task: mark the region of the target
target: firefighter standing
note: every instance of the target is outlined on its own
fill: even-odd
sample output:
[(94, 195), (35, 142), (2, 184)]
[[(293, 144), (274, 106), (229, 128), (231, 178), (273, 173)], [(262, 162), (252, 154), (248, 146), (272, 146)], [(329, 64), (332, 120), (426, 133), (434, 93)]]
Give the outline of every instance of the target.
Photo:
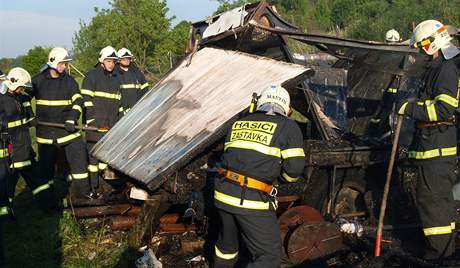
[[(99, 62), (96, 67), (87, 73), (83, 82), (81, 92), (84, 97), (84, 104), (86, 112), (84, 119), (86, 125), (96, 127), (100, 129), (110, 129), (117, 121), (121, 112), (120, 100), (121, 100), (119, 77), (116, 71), (114, 71), (116, 62), (118, 58), (115, 50), (112, 46), (107, 46), (100, 51), (99, 58)], [(95, 191), (99, 186), (99, 173), (108, 167), (106, 164), (99, 161), (91, 156), (90, 152), (94, 145), (101, 139), (104, 134), (100, 132), (87, 132), (86, 136), (89, 155), (89, 162), (88, 169), (90, 173), (91, 185)]]
[(455, 249), (454, 233), (455, 227), (454, 217), (455, 213), (452, 187), (455, 180), (457, 145), (457, 139), (453, 116), (455, 111), (458, 107), (458, 80), (459, 72), (453, 60), (459, 53), (458, 49), (450, 42), (451, 38), (443, 24), (434, 20), (428, 20), (419, 24), (414, 30), (412, 46), (420, 49), (432, 57), (424, 77), (424, 85), (421, 89), (417, 101), (403, 103), (398, 113), (415, 119), (417, 127), (412, 144), (409, 149), (409, 158), (413, 159), (419, 171), (416, 196), (419, 215), (423, 226), (423, 231), (426, 238), (426, 245), (424, 258), (428, 260), (434, 260), (452, 255)]
[[(7, 195), (11, 203), (14, 196), (16, 185), (20, 175), (24, 178), (32, 193), (39, 201), (41, 206), (46, 209), (56, 207), (56, 202), (55, 197), (51, 187), (46, 179), (41, 176), (34, 158), (34, 153), (29, 132), (29, 126), (34, 120), (34, 116), (31, 107), (30, 97), (24, 93), (25, 87), (30, 87), (31, 78), (28, 72), (21, 68), (14, 68), (7, 74), (7, 80), (1, 84), (7, 89), (4, 94), (0, 94), (0, 119), (3, 123), (2, 129), (6, 129), (7, 135), (2, 135), (3, 150), (1, 155), (8, 158), (7, 172), (1, 171), (2, 176), (7, 176)], [(2, 212), (6, 212), (5, 208)]]
[(120, 76), (121, 107), (123, 114), (126, 114), (146, 92), (148, 85), (149, 85), (145, 78), (144, 74), (139, 70), (137, 66), (132, 63), (133, 55), (130, 50), (125, 48), (121, 48), (117, 53), (119, 59), (119, 63), (117, 67), (117, 70)]
[(288, 118), (290, 99), (288, 92), (280, 86), (273, 86), (262, 92), (257, 104), (256, 112), (237, 120), (233, 125), (225, 140), (223, 160), (223, 168), (218, 170), (222, 176), (216, 179), (214, 197), (222, 225), (215, 247), (215, 267), (232, 267), (236, 262), (238, 255), (238, 237), (240, 232), (252, 256), (252, 262), (249, 267), (279, 267), (281, 258), (281, 243), (278, 223), (275, 212), (277, 207), (276, 190), (272, 185), (281, 173), (283, 179), (289, 182), (297, 181), (299, 176), (303, 173), (305, 159), (302, 134), (296, 123)]
[(46, 122), (65, 124), (65, 129), (56, 128), (44, 126), (37, 126), (37, 139), (39, 155), (39, 165), (43, 176), (52, 184), (54, 179), (54, 169), (59, 150), (64, 149), (70, 169), (69, 180), (71, 180), (71, 185), (70, 192), (72, 196), (79, 198), (86, 198), (90, 196), (89, 177), (87, 169), (87, 154), (81, 131), (77, 131), (75, 127), (79, 119), (82, 112), (83, 102), (83, 97), (80, 93), (79, 86), (73, 77), (66, 73), (67, 64), (71, 59), (65, 49), (57, 47), (51, 50), (48, 57), (47, 68), (37, 75), (32, 80), (33, 88), (31, 94), (36, 98), (36, 112), (38, 120)]

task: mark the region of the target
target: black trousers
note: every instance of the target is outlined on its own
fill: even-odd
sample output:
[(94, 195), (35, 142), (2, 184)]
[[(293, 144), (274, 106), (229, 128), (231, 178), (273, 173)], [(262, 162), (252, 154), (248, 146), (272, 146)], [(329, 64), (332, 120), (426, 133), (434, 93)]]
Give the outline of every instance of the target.
[(90, 193), (89, 175), (87, 170), (88, 164), (87, 153), (85, 144), (82, 138), (77, 138), (64, 145), (52, 144), (39, 144), (39, 164), (42, 176), (51, 184), (53, 183), (55, 170), (55, 166), (59, 150), (62, 148), (64, 150), (70, 170), (69, 178), (71, 179), (71, 193), (81, 197), (86, 196)]
[(248, 249), (251, 256), (251, 260), (247, 267), (251, 267), (275, 268), (280, 267), (281, 257), (281, 241), (278, 222), (275, 213), (268, 215), (261, 216), (249, 215), (232, 214), (218, 208), (219, 217), (220, 216), (222, 225), (220, 229), (215, 247), (214, 267), (218, 268), (223, 267), (233, 267), (238, 259), (239, 238), (240, 236)]
[(106, 178), (102, 179), (102, 174), (108, 167), (106, 163), (100, 161), (92, 156), (91, 156), (90, 152), (97, 142), (95, 141), (87, 141), (87, 146), (89, 163), (88, 168), (90, 176), (91, 184), (94, 190), (99, 188), (99, 192), (103, 192), (105, 187), (102, 186), (106, 186), (112, 191), (122, 191), (126, 186), (126, 178), (117, 173), (114, 173), (114, 176), (104, 177)]
[(456, 177), (455, 171), (456, 167), (456, 160), (434, 159), (436, 160), (422, 160), (416, 162), (419, 172), (416, 197), (418, 211), (422, 223), (424, 234), (426, 238), (425, 259), (434, 259), (447, 257), (453, 254), (455, 250), (455, 242), (454, 238), (455, 232), (455, 207), (452, 190)]
[(56, 203), (56, 197), (52, 186), (48, 182), (48, 180), (43, 177), (40, 172), (37, 163), (34, 159), (30, 159), (30, 164), (23, 167), (12, 169), (7, 174), (6, 186), (7, 188), (7, 196), (9, 200), (13, 200), (15, 193), (16, 186), (20, 176), (22, 176), (32, 193), (38, 200), (41, 207), (45, 209), (55, 208), (57, 204)]

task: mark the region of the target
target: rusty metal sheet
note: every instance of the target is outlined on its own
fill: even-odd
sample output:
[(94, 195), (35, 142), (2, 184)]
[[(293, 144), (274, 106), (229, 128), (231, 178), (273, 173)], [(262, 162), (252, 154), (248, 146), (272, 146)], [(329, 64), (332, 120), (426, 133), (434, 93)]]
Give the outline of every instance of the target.
[(207, 145), (224, 135), (222, 129), (227, 122), (248, 106), (253, 92), (259, 93), (263, 89), (273, 84), (281, 84), (288, 80), (301, 77), (312, 70), (303, 66), (282, 62), (239, 52), (210, 48), (205, 48), (189, 56), (178, 66), (174, 69), (139, 101), (128, 114), (121, 119), (96, 145), (91, 153), (97, 158), (144, 184), (152, 190), (156, 189), (174, 169), (179, 168)]

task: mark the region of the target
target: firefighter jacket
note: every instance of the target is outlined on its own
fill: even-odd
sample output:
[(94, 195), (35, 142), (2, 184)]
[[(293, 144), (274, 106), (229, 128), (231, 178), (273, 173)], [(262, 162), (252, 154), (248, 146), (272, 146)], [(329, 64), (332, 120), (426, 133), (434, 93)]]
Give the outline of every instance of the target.
[[(61, 74), (58, 78), (52, 78), (48, 68), (32, 78), (32, 88), (31, 95), (36, 99), (36, 114), (39, 121), (63, 124), (67, 121), (77, 124), (82, 112), (83, 102), (83, 97), (80, 93), (79, 87), (74, 78), (66, 73)], [(37, 126), (37, 143), (42, 144), (65, 144), (76, 138), (80, 137), (82, 132), (70, 133), (64, 129), (51, 127)]]
[(34, 153), (32, 149), (31, 140), (29, 132), (29, 122), (35, 118), (31, 106), (30, 97), (26, 94), (15, 95), (8, 93), (4, 94), (0, 94), (0, 120), (3, 124), (2, 128), (6, 128), (8, 136), (8, 141), (2, 141), (2, 145), (0, 149), (0, 158), (4, 158), (8, 157), (8, 146), (10, 150), (9, 155), (11, 161), (10, 165), (17, 169), (31, 165), (31, 160), (34, 156)]
[[(99, 128), (110, 129), (115, 124), (119, 118), (121, 96), (120, 91), (119, 75), (115, 70), (111, 73), (104, 70), (99, 63), (96, 67), (87, 73), (82, 86), (81, 92), (83, 96), (85, 109), (84, 123)], [(101, 133), (88, 131), (85, 138), (89, 141), (96, 142), (104, 135)]]
[(121, 108), (124, 114), (128, 112), (146, 92), (149, 85), (145, 78), (144, 74), (133, 64), (131, 64), (127, 71), (123, 70), (118, 64), (117, 67), (117, 71), (119, 74), (120, 83), (121, 99)]
[[(223, 163), (224, 168), (255, 179), (271, 185), (275, 182), (280, 175), (286, 182), (295, 182), (303, 172), (305, 163), (305, 156), (303, 148), (303, 136), (297, 124), (292, 120), (280, 115), (268, 115), (260, 112), (256, 112), (240, 119), (235, 122), (226, 137), (224, 146)], [(243, 187), (224, 178), (220, 178), (216, 180), (214, 197), (216, 206), (232, 213), (247, 214), (263, 214), (272, 213), (276, 208), (276, 200), (266, 193), (253, 189)]]
[[(424, 78), (424, 84), (419, 93), (417, 102), (410, 102), (406, 104), (404, 114), (409, 116), (417, 121), (428, 122), (446, 121), (452, 118), (455, 111), (458, 107), (459, 92), (458, 85), (458, 80), (459, 72), (453, 60), (445, 60), (440, 57), (430, 62)], [(440, 159), (455, 158), (457, 151), (457, 139), (455, 126), (442, 125), (426, 128), (417, 128), (414, 137), (412, 144), (409, 149), (409, 158), (420, 160), (429, 159)]]

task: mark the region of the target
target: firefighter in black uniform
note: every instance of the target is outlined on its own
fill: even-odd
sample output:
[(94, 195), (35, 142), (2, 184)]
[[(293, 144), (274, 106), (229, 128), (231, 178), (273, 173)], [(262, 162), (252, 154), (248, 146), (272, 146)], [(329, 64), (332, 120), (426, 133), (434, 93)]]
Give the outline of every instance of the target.
[(16, 185), (20, 175), (24, 178), (32, 193), (39, 201), (40, 206), (46, 209), (56, 207), (56, 200), (53, 191), (47, 180), (41, 176), (34, 158), (35, 154), (32, 148), (31, 140), (29, 132), (29, 125), (35, 121), (31, 106), (30, 97), (24, 93), (24, 88), (30, 86), (31, 79), (29, 73), (25, 70), (21, 68), (14, 68), (7, 74), (7, 80), (1, 84), (8, 90), (3, 94), (0, 94), (0, 119), (4, 124), (2, 128), (6, 130), (8, 139), (4, 134), (2, 139), (4, 144), (2, 147), (6, 147), (7, 151), (2, 151), (3, 156), (7, 155), (8, 163), (8, 172), (1, 171), (2, 175), (7, 177), (7, 195), (11, 203), (14, 196)]
[[(98, 128), (107, 130), (111, 128), (117, 121), (121, 112), (121, 106), (120, 102), (121, 98), (118, 73), (114, 71), (116, 62), (118, 58), (115, 50), (112, 46), (107, 46), (101, 50), (99, 57), (99, 62), (95, 68), (91, 70), (86, 74), (81, 91), (84, 97), (84, 104), (86, 112), (84, 119), (85, 124), (89, 126), (93, 126)], [(89, 162), (88, 169), (90, 173), (91, 183), (93, 190), (99, 189), (99, 174), (107, 168), (107, 164), (99, 161), (91, 156), (90, 152), (93, 147), (103, 136), (104, 132), (86, 132), (86, 137), (89, 155)]]
[(66, 73), (67, 64), (71, 59), (65, 49), (57, 47), (51, 50), (48, 57), (47, 68), (42, 71), (32, 79), (33, 88), (31, 94), (36, 100), (36, 112), (38, 120), (45, 122), (65, 124), (65, 129), (37, 125), (37, 139), (39, 154), (39, 165), (43, 176), (47, 179), (51, 185), (54, 181), (54, 169), (59, 150), (64, 149), (70, 169), (69, 179), (71, 182), (70, 192), (73, 197), (82, 198), (87, 198), (90, 194), (89, 175), (87, 169), (88, 162), (87, 157), (86, 147), (82, 137), (82, 133), (75, 128), (83, 109), (83, 97), (80, 93), (79, 86), (73, 77)]
[(121, 103), (121, 107), (123, 114), (127, 113), (147, 91), (148, 83), (145, 78), (144, 74), (140, 71), (136, 65), (132, 63), (133, 55), (130, 50), (125, 48), (121, 48), (117, 53), (119, 58), (119, 62), (117, 66), (117, 71), (119, 72), (120, 78)]
[(419, 171), (416, 196), (419, 215), (423, 226), (423, 231), (426, 238), (425, 259), (435, 261), (441, 258), (451, 256), (455, 249), (455, 242), (454, 238), (455, 222), (454, 218), (455, 212), (452, 188), (455, 178), (457, 147), (457, 138), (453, 115), (458, 106), (458, 80), (459, 72), (453, 60), (459, 53), (458, 49), (450, 42), (451, 38), (443, 24), (434, 20), (428, 20), (419, 24), (414, 30), (414, 35), (412, 41), (412, 46), (421, 49), (432, 58), (424, 76), (424, 85), (421, 89), (417, 101), (403, 103), (398, 113), (415, 119), (417, 127), (412, 144), (409, 149), (409, 156), (418, 167)]
[(222, 225), (215, 247), (215, 267), (233, 267), (238, 257), (238, 238), (240, 233), (252, 257), (252, 263), (247, 267), (280, 267), (282, 248), (278, 223), (275, 212), (277, 207), (276, 190), (273, 185), (279, 176), (287, 182), (294, 182), (298, 180), (304, 169), (305, 159), (302, 134), (297, 124), (288, 118), (290, 99), (288, 92), (280, 86), (273, 86), (263, 91), (257, 103), (257, 108), (255, 112), (238, 120), (234, 123), (225, 140), (222, 166), (219, 170), (221, 177), (216, 178), (214, 197)]

